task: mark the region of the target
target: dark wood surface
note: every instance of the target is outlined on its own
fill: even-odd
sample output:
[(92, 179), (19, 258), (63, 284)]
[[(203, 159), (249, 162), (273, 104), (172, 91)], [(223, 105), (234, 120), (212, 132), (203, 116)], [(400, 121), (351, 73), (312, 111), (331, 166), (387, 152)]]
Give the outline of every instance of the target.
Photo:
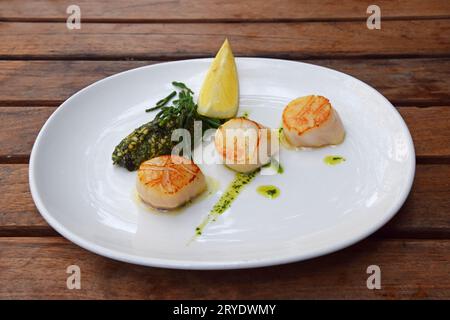
[[(66, 9), (72, 1), (50, 0), (29, 1), (11, 0), (0, 3), (0, 298), (129, 298), (146, 299), (183, 298), (343, 298), (394, 299), (450, 298), (450, 1), (443, 1), (377, 1), (382, 11), (382, 30), (368, 30), (365, 25), (366, 9), (372, 1), (256, 1), (186, 1), (133, 0), (129, 1), (76, 1), (82, 12), (82, 30), (69, 30), (65, 27)], [(308, 261), (273, 267), (231, 271), (179, 271), (135, 266), (110, 260), (84, 250), (61, 237), (42, 219), (32, 201), (28, 185), (28, 164), (31, 148), (39, 130), (58, 105), (74, 93), (94, 81), (124, 70), (169, 60), (212, 56), (225, 37), (229, 37), (237, 56), (258, 56), (299, 60), (328, 67), (351, 74), (376, 88), (394, 104), (408, 125), (414, 140), (418, 165), (412, 192), (398, 214), (384, 227), (366, 240), (336, 253)], [(66, 267), (77, 263), (82, 269), (82, 290), (66, 289)], [(373, 263), (382, 268), (382, 290), (366, 289), (366, 268)]]
[[(270, 1), (248, 0), (230, 0), (226, 1), (214, 0), (184, 0), (172, 1), (150, 0), (123, 0), (77, 0), (76, 4), (82, 8), (83, 17), (86, 21), (115, 22), (156, 22), (177, 21), (181, 22), (192, 21), (198, 23), (209, 21), (231, 22), (254, 21), (263, 21), (270, 22), (287, 20), (291, 21), (356, 20), (367, 20), (366, 8), (374, 2), (369, 0), (347, 0), (343, 1), (323, 0), (284, 0)], [(67, 17), (66, 10), (67, 6), (75, 2), (71, 0), (43, 0), (31, 1), (24, 6), (22, 0), (3, 1), (0, 19), (8, 21), (65, 21)], [(445, 0), (379, 0), (375, 3), (382, 8), (383, 17), (387, 19), (402, 19), (420, 18), (425, 19), (445, 17), (450, 17), (450, 3)]]
[(446, 56), (450, 50), (448, 35), (450, 31), (450, 19), (436, 19), (432, 20), (393, 20), (385, 21), (381, 30), (368, 30), (365, 21), (312, 22), (236, 23), (89, 23), (85, 23), (79, 31), (69, 30), (60, 23), (0, 22), (0, 57), (4, 59), (99, 59), (103, 58), (118, 59), (176, 59), (202, 57), (214, 55), (226, 36), (232, 42), (234, 53), (238, 56), (267, 56), (280, 58), (299, 59), (317, 57), (403, 57)]
[[(90, 253), (59, 237), (5, 237), (0, 239), (0, 248), (2, 255), (0, 262), (0, 283), (8, 285), (0, 285), (0, 296), (12, 298), (87, 298), (100, 299), (104, 298), (117, 299), (129, 298), (144, 299), (178, 298), (195, 299), (241, 299), (344, 298), (390, 299), (397, 298), (448, 298), (448, 268), (443, 267), (448, 261), (450, 240), (411, 240), (403, 239), (367, 240), (339, 252), (305, 262), (272, 267), (242, 270), (208, 271), (195, 271), (173, 270), (136, 266), (110, 260)], [(66, 267), (76, 263), (82, 270), (82, 290), (66, 290)], [(366, 286), (366, 267), (376, 263), (382, 270), (382, 290), (368, 290)]]
[[(82, 61), (40, 60), (36, 61), (20, 60), (0, 60), (0, 78), (9, 85), (0, 86), (0, 105), (34, 106), (43, 105), (57, 106), (72, 94), (81, 88), (95, 81), (118, 72), (151, 64), (158, 63), (158, 61), (145, 60), (141, 61), (112, 61), (108, 60)], [(398, 106), (437, 106), (445, 104), (450, 105), (450, 56), (446, 58), (370, 59), (311, 59), (306, 62), (335, 69), (352, 75), (376, 88), (393, 103)], [(46, 81), (41, 81), (44, 74)]]

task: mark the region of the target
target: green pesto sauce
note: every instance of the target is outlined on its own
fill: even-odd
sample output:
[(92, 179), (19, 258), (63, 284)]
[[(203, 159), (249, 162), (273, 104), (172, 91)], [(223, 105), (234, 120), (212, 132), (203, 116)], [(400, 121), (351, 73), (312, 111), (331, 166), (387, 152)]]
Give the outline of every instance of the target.
[(199, 226), (197, 226), (195, 231), (196, 235), (201, 235), (204, 228), (210, 221), (215, 221), (218, 216), (226, 211), (230, 207), (232, 203), (237, 197), (244, 187), (246, 185), (250, 183), (259, 171), (260, 170), (255, 171), (250, 173), (237, 173), (234, 179), (227, 188), (223, 194), (211, 210), (208, 215)]
[(280, 143), (284, 142), (282, 141), (284, 136), (283, 128), (281, 127), (279, 127), (277, 131), (277, 136)]
[(287, 139), (285, 135), (282, 127), (281, 126), (278, 130), (278, 137), (280, 145), (289, 150), (297, 149), (296, 147), (292, 146), (288, 140)]
[(273, 170), (280, 174), (284, 173), (284, 169), (280, 163), (276, 159), (272, 158), (270, 162), (262, 166), (264, 168), (269, 167)]
[(244, 118), (248, 118), (249, 116), (249, 112), (248, 111), (244, 111), (242, 115), (240, 117)]
[(335, 155), (329, 155), (331, 156), (327, 156), (322, 160), (328, 165), (336, 165), (346, 161), (346, 159), (344, 157)]
[(276, 170), (277, 173), (280, 174), (284, 173), (284, 169), (280, 163), (276, 159), (272, 159), (271, 163), (271, 167), (275, 170)]
[(275, 186), (271, 185), (262, 185), (257, 188), (257, 192), (261, 195), (268, 198), (273, 199), (277, 198), (280, 194), (280, 189)]

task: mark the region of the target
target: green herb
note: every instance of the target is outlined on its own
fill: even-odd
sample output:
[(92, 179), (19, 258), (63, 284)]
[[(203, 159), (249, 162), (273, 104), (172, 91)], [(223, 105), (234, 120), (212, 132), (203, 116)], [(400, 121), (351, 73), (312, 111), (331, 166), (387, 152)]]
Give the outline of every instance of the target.
[(145, 112), (150, 112), (159, 109), (164, 106), (175, 96), (177, 92), (175, 91), (172, 92), (172, 93), (167, 96), (167, 97), (160, 100), (156, 103), (155, 107), (150, 108), (145, 110)]
[(172, 85), (179, 88), (183, 90), (186, 90), (188, 93), (193, 94), (193, 93), (194, 92), (183, 83), (174, 81), (173, 80)]
[[(172, 134), (174, 130), (181, 128), (187, 129), (191, 134), (191, 149), (199, 141), (194, 141), (194, 121), (202, 121), (202, 126), (203, 132), (208, 129), (218, 127), (222, 124), (223, 120), (210, 118), (197, 114), (197, 106), (193, 99), (193, 91), (184, 84), (180, 82), (173, 82), (172, 84), (179, 90), (173, 92), (166, 97), (157, 102), (156, 106), (145, 110), (147, 112), (159, 110), (154, 119), (136, 129), (122, 140), (115, 148), (112, 155), (112, 159), (114, 164), (124, 167), (130, 171), (137, 170), (142, 162), (157, 156), (170, 154), (172, 149), (179, 141), (171, 141)], [(166, 106), (171, 100), (173, 105)], [(172, 100), (176, 96), (176, 100)]]

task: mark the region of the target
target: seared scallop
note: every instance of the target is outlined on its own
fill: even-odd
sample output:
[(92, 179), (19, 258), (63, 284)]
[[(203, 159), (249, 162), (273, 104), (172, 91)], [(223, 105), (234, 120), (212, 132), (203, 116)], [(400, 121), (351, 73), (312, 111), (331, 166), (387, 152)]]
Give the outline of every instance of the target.
[(328, 99), (322, 96), (310, 95), (304, 97), (298, 98), (290, 102), (285, 108), (283, 112), (282, 119), (283, 133), (289, 143), (296, 147), (319, 147), (327, 145), (333, 145), (341, 143), (344, 139), (345, 135), (345, 131), (341, 120), (337, 112), (331, 105)]
[(225, 164), (232, 169), (239, 172), (250, 172), (268, 163), (273, 155), (278, 152), (278, 140), (275, 134), (272, 134), (271, 130), (254, 121), (244, 118), (234, 118), (220, 126), (215, 135), (215, 145), (216, 149), (223, 159)]
[(179, 156), (167, 155), (156, 157), (142, 163), (137, 173), (137, 191), (141, 199), (146, 203), (155, 208), (162, 209), (173, 209), (178, 207), (202, 193), (206, 188), (206, 183), (205, 178), (199, 167), (189, 159)]

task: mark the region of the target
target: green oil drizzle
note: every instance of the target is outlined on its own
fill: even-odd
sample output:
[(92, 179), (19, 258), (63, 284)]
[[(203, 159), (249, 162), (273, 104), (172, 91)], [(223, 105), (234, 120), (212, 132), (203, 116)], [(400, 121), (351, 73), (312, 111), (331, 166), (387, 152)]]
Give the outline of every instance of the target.
[(223, 194), (213, 207), (206, 218), (196, 227), (195, 231), (196, 237), (202, 234), (203, 230), (210, 221), (215, 221), (217, 217), (226, 211), (230, 207), (232, 203), (237, 197), (244, 187), (246, 185), (250, 183), (259, 171), (259, 170), (249, 173), (236, 173), (234, 180), (232, 181)]
[(284, 169), (280, 163), (276, 159), (272, 158), (270, 162), (262, 166), (264, 168), (270, 167), (272, 170), (276, 171), (276, 173), (280, 174), (284, 173)]
[(331, 156), (327, 156), (322, 160), (328, 165), (336, 165), (346, 161), (346, 159), (344, 157), (335, 155), (329, 155)]
[(277, 198), (280, 194), (280, 189), (275, 186), (271, 185), (262, 185), (257, 188), (257, 192), (261, 195), (267, 198), (273, 199)]
[(282, 133), (283, 135), (283, 127), (280, 126), (278, 129), (278, 135), (279, 137)]
[(276, 159), (272, 159), (271, 163), (271, 167), (275, 170), (276, 170), (277, 173), (280, 174), (284, 173), (284, 169), (280, 163)]
[(248, 111), (244, 111), (240, 117), (242, 118), (246, 118), (246, 120), (249, 116), (249, 112)]
[(278, 137), (280, 145), (289, 150), (297, 149), (296, 147), (292, 146), (288, 140), (287, 139), (285, 135), (282, 127), (279, 127), (278, 130)]

